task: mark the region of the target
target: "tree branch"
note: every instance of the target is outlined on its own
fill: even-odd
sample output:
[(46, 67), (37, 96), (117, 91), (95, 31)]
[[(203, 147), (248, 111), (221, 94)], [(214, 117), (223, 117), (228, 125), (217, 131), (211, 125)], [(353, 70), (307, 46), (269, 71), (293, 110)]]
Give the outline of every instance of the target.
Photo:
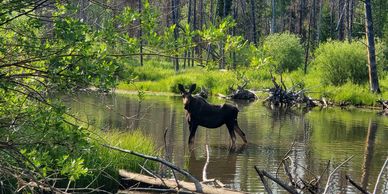
[(203, 192), (202, 187), (202, 186), (198, 180), (189, 173), (186, 171), (179, 168), (170, 162), (167, 161), (154, 156), (151, 156), (139, 153), (131, 150), (127, 150), (117, 147), (106, 144), (102, 144), (102, 146), (115, 150), (133, 155), (150, 160), (159, 162), (184, 175), (193, 181), (195, 185), (196, 189), (197, 192), (201, 193)]

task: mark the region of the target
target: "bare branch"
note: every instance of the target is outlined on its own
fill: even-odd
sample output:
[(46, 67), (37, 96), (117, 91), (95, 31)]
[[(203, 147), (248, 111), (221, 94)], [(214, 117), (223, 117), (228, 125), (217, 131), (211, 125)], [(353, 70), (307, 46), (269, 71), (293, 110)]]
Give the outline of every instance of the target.
[(268, 185), (268, 184), (263, 174), (257, 166), (254, 166), (254, 167), (260, 178), (263, 184), (265, 189), (268, 194), (272, 194), (272, 191)]
[(378, 186), (380, 180), (384, 170), (388, 163), (388, 156), (384, 163), (380, 171), (377, 179), (376, 182), (373, 193), (374, 194), (377, 192)]
[(355, 182), (347, 175), (345, 176), (348, 181), (356, 188), (362, 193), (365, 194), (369, 194), (369, 192), (365, 190)]
[(325, 194), (327, 193), (330, 186), (330, 182), (332, 178), (332, 177), (337, 170), (342, 166), (352, 159), (354, 157), (352, 156), (348, 158), (334, 169), (330, 174), (327, 181), (324, 192), (322, 193)]
[(203, 192), (202, 187), (202, 186), (198, 180), (189, 173), (186, 171), (179, 168), (170, 162), (167, 161), (154, 156), (151, 156), (139, 153), (131, 150), (127, 150), (117, 147), (106, 144), (101, 144), (105, 147), (122, 152), (130, 154), (143, 158), (159, 162), (184, 175), (193, 181), (195, 185), (197, 193), (198, 192)]

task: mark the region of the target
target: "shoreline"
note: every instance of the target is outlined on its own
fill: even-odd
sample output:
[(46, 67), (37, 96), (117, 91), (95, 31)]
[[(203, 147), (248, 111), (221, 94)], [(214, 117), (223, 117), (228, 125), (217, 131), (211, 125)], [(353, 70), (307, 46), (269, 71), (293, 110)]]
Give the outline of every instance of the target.
[[(360, 109), (376, 111), (383, 111), (382, 107), (380, 106), (357, 105), (350, 104), (345, 106), (342, 106), (334, 103), (334, 105), (330, 105), (326, 107), (318, 106), (312, 108), (318, 108), (316, 107), (323, 108), (332, 108), (351, 109)], [(144, 96), (159, 96), (174, 97), (178, 97), (181, 95), (171, 92), (163, 92), (147, 91), (143, 91)], [(128, 95), (135, 96), (139, 94), (139, 92), (135, 90), (115, 89), (113, 89), (108, 93), (112, 93), (122, 95)], [(222, 98), (216, 95), (209, 95), (211, 96), (209, 97), (222, 99)], [(262, 102), (264, 101), (260, 98), (259, 98), (255, 101), (263, 103)], [(97, 91), (96, 88), (87, 88), (93, 91)], [(258, 91), (254, 92), (257, 93), (257, 92)]]

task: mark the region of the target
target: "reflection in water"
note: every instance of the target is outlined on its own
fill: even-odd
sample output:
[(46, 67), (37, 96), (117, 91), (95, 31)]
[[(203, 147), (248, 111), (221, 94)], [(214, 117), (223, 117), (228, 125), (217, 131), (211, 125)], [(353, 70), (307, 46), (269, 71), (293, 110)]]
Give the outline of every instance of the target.
[[(223, 183), (229, 185), (235, 180), (236, 172), (237, 157), (243, 152), (246, 147), (245, 145), (241, 145), (231, 150), (228, 146), (213, 146), (208, 149), (210, 154), (209, 158), (210, 160), (207, 169), (206, 173), (209, 180), (214, 178), (221, 181)], [(203, 153), (195, 153), (199, 151), (197, 150), (190, 151), (190, 155), (188, 163), (188, 168), (189, 172), (192, 172), (195, 177), (201, 180), (202, 178), (204, 166), (206, 162), (207, 158), (206, 157), (206, 152), (203, 156)], [(213, 153), (214, 151), (225, 153), (220, 156)], [(202, 151), (205, 152), (205, 150)]]
[[(207, 172), (207, 177), (219, 179), (229, 187), (247, 192), (263, 192), (264, 190), (252, 166), (256, 165), (270, 173), (274, 174), (285, 153), (290, 149), (292, 143), (296, 142), (290, 154), (294, 162), (291, 169), (292, 176), (311, 180), (311, 176), (303, 167), (316, 174), (323, 172), (329, 159), (336, 165), (351, 155), (356, 156), (336, 174), (335, 179), (337, 183), (333, 189), (345, 193), (351, 193), (355, 191), (348, 185), (342, 175), (347, 174), (359, 181), (365, 171), (364, 181), (370, 185), (374, 185), (375, 179), (387, 155), (388, 146), (385, 142), (388, 137), (388, 122), (386, 118), (376, 117), (374, 112), (356, 111), (347, 111), (336, 109), (313, 110), (309, 112), (299, 111), (270, 110), (258, 103), (243, 104), (236, 102), (240, 110), (238, 121), (247, 136), (249, 143), (245, 148), (230, 152), (229, 147), (229, 135), (225, 126), (217, 129), (211, 129), (199, 128), (196, 135), (195, 152), (190, 152), (187, 145), (188, 139), (188, 127), (185, 120), (183, 106), (180, 98), (166, 97), (146, 97), (140, 104), (135, 97), (121, 96), (111, 96), (79, 95), (77, 101), (67, 99), (68, 104), (72, 111), (85, 120), (92, 120), (97, 128), (128, 130), (139, 128), (148, 136), (154, 139), (157, 146), (163, 151), (163, 157), (171, 161), (181, 168), (187, 169), (198, 178), (202, 179), (202, 171), (206, 158), (205, 145), (208, 144), (210, 149), (210, 161)], [(272, 183), (271, 188), (278, 193), (282, 193), (281, 188)], [(381, 186), (388, 185), (386, 175), (381, 181)], [(221, 104), (225, 100), (211, 99), (214, 104)], [(167, 128), (166, 141), (164, 139), (164, 132)], [(239, 138), (237, 144), (241, 146), (242, 142)]]
[(376, 136), (377, 128), (377, 123), (372, 121), (373, 120), (369, 120), (368, 132), (367, 135), (365, 143), (364, 157), (362, 169), (361, 184), (362, 188), (366, 190), (368, 185), (372, 161)]

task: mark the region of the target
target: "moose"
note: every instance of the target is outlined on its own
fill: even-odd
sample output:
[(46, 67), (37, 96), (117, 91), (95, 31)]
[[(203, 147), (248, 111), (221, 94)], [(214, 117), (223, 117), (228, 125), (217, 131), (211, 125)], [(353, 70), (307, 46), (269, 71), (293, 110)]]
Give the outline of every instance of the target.
[(187, 92), (182, 84), (178, 84), (178, 88), (180, 91), (183, 98), (184, 109), (186, 110), (186, 119), (189, 125), (190, 134), (188, 143), (192, 146), (194, 141), (195, 134), (199, 125), (208, 128), (217, 128), (226, 123), (232, 142), (232, 147), (235, 147), (236, 138), (235, 131), (242, 139), (246, 144), (247, 142), (246, 135), (241, 129), (238, 124), (237, 119), (238, 113), (239, 111), (237, 107), (229, 104), (218, 105), (214, 105), (210, 104), (203, 98), (197, 95), (193, 96), (192, 93), (196, 88), (196, 84), (191, 85)]

